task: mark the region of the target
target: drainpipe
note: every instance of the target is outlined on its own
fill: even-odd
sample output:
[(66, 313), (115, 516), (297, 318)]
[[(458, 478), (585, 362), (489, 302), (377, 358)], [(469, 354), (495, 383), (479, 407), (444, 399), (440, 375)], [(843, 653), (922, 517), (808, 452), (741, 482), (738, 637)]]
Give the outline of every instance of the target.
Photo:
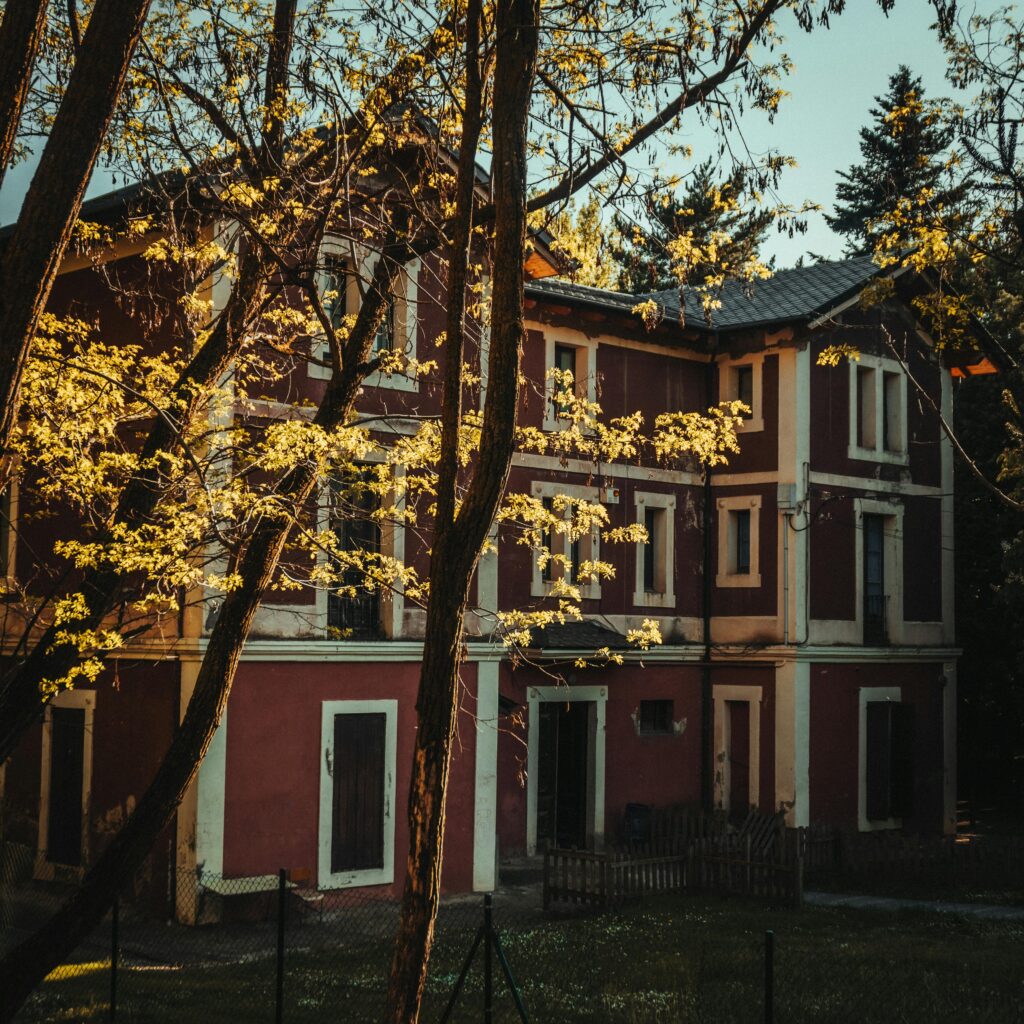
[[(704, 653), (702, 669), (701, 690), (701, 792), (703, 811), (710, 813), (714, 808), (714, 765), (712, 651), (711, 616), (712, 588), (712, 533), (714, 518), (711, 466), (706, 466), (704, 470), (703, 493), (702, 620)], [(709, 401), (714, 389), (716, 374), (716, 365), (713, 358), (706, 366), (706, 391)], [(714, 337), (713, 354), (718, 350), (718, 336), (716, 331)]]

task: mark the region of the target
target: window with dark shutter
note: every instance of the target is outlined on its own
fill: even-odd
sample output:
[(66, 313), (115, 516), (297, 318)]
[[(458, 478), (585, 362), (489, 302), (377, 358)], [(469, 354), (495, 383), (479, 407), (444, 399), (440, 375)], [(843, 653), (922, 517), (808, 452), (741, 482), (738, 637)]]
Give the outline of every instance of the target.
[(52, 863), (74, 866), (79, 866), (82, 861), (83, 800), (85, 720), (85, 710), (80, 708), (51, 708), (50, 760), (50, 783), (46, 848), (47, 859)]
[(673, 700), (641, 700), (639, 710), (639, 726), (641, 735), (663, 735), (672, 733), (673, 709)]
[(333, 810), (331, 856), (331, 872), (339, 872), (380, 868), (384, 867), (385, 758), (386, 715), (382, 713), (336, 714), (334, 721), (333, 776)]
[(869, 820), (886, 820), (905, 817), (912, 813), (914, 782), (913, 759), (913, 707), (908, 704), (891, 701), (869, 701), (866, 705), (866, 815)]
[(753, 415), (754, 395), (754, 369), (752, 365), (735, 366), (735, 393), (734, 398), (747, 406), (748, 411), (742, 414), (744, 418), (749, 418)]

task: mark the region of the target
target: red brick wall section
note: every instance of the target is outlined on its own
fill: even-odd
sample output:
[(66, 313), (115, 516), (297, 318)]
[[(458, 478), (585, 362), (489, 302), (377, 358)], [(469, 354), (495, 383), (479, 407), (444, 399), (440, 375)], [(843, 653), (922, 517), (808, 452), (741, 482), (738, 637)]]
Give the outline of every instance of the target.
[(934, 833), (941, 829), (943, 788), (942, 664), (908, 665), (869, 663), (863, 664), (813, 664), (810, 681), (810, 766), (809, 788), (811, 821), (856, 828), (858, 823), (859, 695), (860, 687), (902, 687), (902, 700), (914, 705), (915, 765), (914, 815), (903, 823), (908, 830)]
[[(304, 663), (274, 663), (245, 663), (240, 667), (228, 710), (224, 869), (225, 877), (272, 874), (282, 867), (317, 875), (321, 762), (321, 718), (323, 701), (397, 699), (398, 723), (395, 825), (395, 881), (389, 890), (400, 895), (408, 846), (406, 807), (416, 723), (415, 702), (420, 666), (415, 663)], [(447, 824), (443, 881), (445, 889), (464, 892), (472, 887), (473, 788), (475, 773), (475, 733), (471, 714), (474, 698), (465, 699), (460, 713), (447, 802)], [(465, 691), (475, 692), (475, 666), (465, 667)]]

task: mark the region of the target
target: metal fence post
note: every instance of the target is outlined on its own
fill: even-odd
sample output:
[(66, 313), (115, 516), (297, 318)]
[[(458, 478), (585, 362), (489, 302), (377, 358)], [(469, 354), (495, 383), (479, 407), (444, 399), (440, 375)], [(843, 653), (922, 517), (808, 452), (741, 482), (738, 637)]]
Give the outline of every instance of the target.
[(283, 868), (279, 869), (278, 884), (277, 931), (275, 1008), (275, 1024), (282, 1024), (283, 1018), (284, 974), (285, 930), (285, 910), (287, 889), (286, 884), (286, 872)]
[(110, 1005), (109, 1014), (111, 1022), (116, 1020), (117, 1000), (117, 979), (119, 952), (119, 900), (115, 895), (111, 910), (111, 960), (110, 983)]
[(484, 896), (484, 928), (485, 932), (484, 943), (484, 1024), (493, 1024), (493, 984), (492, 969), (493, 939), (492, 904), (492, 894), (487, 892)]
[(765, 1024), (773, 1024), (774, 1018), (774, 933), (771, 929), (765, 932), (764, 991), (764, 1018)]

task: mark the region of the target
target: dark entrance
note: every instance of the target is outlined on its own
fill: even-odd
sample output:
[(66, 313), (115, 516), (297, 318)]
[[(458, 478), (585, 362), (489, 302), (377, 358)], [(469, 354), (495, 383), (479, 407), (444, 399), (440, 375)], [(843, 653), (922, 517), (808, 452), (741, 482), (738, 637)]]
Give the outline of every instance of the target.
[(751, 806), (749, 752), (750, 748), (750, 703), (746, 701), (726, 701), (729, 736), (729, 812), (730, 818), (743, 820)]
[(50, 784), (47, 837), (47, 858), (49, 862), (80, 867), (82, 861), (83, 797), (85, 710), (78, 708), (51, 708)]
[(591, 716), (595, 709), (591, 701), (559, 702), (540, 703), (540, 715), (537, 799), (537, 849), (542, 850), (551, 847), (586, 849), (587, 841)]

